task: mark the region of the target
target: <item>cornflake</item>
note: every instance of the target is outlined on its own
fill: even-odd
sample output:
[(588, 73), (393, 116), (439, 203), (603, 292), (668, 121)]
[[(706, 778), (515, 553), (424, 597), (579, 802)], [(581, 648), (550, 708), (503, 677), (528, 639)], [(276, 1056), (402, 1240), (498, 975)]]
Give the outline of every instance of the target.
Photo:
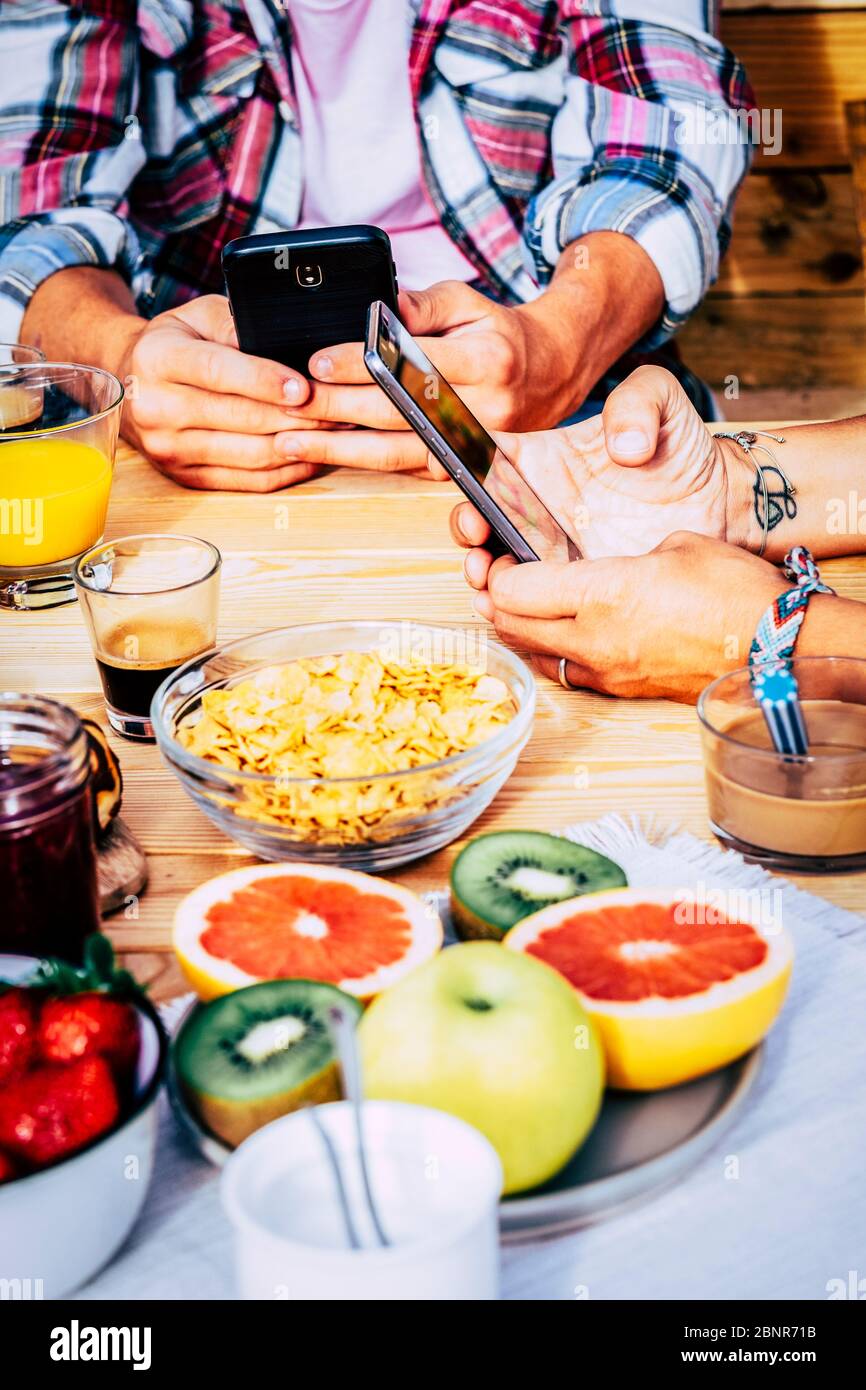
[[(441, 761), (476, 746), (496, 733), (516, 715), (516, 704), (505, 682), (468, 665), (394, 661), (374, 652), (347, 652), (339, 655), (305, 658), (263, 670), (233, 686), (204, 692), (199, 718), (178, 728), (178, 742), (193, 754), (234, 770), (264, 774), (274, 781), (244, 788), (245, 801), (227, 803), (241, 817), (294, 829), (309, 841), (345, 843), (400, 834), (400, 823), (423, 815), (469, 790), (449, 783), (447, 770), (432, 769), (429, 776), (392, 779), (380, 774), (396, 774)], [(377, 779), (340, 785), (339, 779)]]

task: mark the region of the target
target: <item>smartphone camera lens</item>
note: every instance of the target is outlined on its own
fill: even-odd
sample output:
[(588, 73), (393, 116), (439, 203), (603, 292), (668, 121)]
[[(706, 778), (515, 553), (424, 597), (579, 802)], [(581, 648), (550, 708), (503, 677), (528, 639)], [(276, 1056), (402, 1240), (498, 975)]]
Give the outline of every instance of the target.
[(296, 266), (296, 278), (299, 285), (304, 288), (315, 288), (322, 284), (322, 270), (320, 265), (316, 263), (304, 263)]

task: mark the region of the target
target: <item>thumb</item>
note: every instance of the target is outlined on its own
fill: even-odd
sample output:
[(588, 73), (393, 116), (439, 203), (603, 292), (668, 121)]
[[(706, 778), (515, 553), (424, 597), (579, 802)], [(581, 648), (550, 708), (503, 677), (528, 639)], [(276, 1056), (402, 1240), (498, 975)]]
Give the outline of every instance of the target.
[(662, 368), (642, 367), (633, 373), (609, 395), (604, 407), (602, 417), (607, 452), (615, 462), (625, 466), (638, 466), (649, 462), (656, 452), (660, 426), (670, 399), (670, 387), (675, 379)]
[(415, 291), (401, 291), (399, 297), (399, 309), (402, 320), (409, 332), (416, 336), (427, 336), (471, 322), (490, 312), (490, 301), (461, 281), (442, 281), (425, 290)]

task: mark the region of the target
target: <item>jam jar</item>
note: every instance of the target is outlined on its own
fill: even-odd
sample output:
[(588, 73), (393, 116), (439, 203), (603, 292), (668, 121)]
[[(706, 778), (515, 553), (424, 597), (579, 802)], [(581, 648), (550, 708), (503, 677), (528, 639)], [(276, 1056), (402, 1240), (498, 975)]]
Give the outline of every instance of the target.
[(0, 952), (56, 956), (76, 964), (82, 961), (84, 940), (100, 927), (100, 919), (90, 766), (86, 734), (75, 711), (57, 702), (34, 695), (2, 693), (0, 697)]

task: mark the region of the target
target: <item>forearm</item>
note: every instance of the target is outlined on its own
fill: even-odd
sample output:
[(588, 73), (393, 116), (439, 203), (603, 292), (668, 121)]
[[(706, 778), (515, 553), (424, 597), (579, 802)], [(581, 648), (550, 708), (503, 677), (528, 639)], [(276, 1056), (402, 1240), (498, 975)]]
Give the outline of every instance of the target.
[[(665, 289), (651, 316), (644, 314), (645, 303), (631, 304), (625, 282), (611, 304), (612, 317), (635, 310), (640, 330), (620, 336), (619, 353), (639, 342), (643, 350), (657, 347), (678, 330), (700, 302), (717, 274), (720, 252), (728, 239), (733, 198), (749, 163), (749, 140), (737, 124), (736, 112), (753, 108), (754, 100), (740, 64), (709, 30), (709, 11), (705, 9), (703, 33), (699, 8), (651, 5), (650, 0), (607, 0), (607, 4), (574, 4), (563, 7), (563, 32), (568, 51), (563, 114), (553, 125), (551, 161), (555, 177), (533, 197), (527, 210), (525, 241), (543, 283), (562, 253), (600, 233), (620, 235), (645, 251), (645, 266)], [(605, 337), (612, 324), (600, 325)], [(619, 354), (607, 353), (608, 364)]]
[(795, 656), (846, 656), (862, 658), (866, 649), (866, 603), (855, 600), (816, 594), (810, 601), (795, 649)]
[(657, 322), (665, 303), (662, 280), (652, 260), (636, 241), (621, 233), (600, 231), (581, 236), (562, 253), (549, 287), (536, 299), (519, 311), (538, 322), (555, 344), (555, 357), (560, 369), (550, 383), (550, 426), (574, 412), (603, 373)]
[[(769, 526), (765, 556), (778, 563), (794, 544), (806, 545), (817, 558), (866, 552), (866, 463), (866, 416), (851, 420), (786, 427), (772, 432), (785, 438), (783, 444), (759, 435), (757, 441), (770, 447), (791, 488), (773, 468), (773, 462), (763, 451), (754, 456), (764, 472), (769, 498)], [(757, 553), (764, 531), (765, 505), (763, 490), (753, 465), (735, 442), (722, 440), (729, 483), (729, 540)]]
[(43, 282), (34, 293), (26, 310), (21, 329), (21, 341), (39, 347), (49, 360), (84, 362), (119, 374), (128, 347), (146, 323), (136, 312), (133, 296), (125, 280), (114, 270), (80, 266), (61, 270)]

